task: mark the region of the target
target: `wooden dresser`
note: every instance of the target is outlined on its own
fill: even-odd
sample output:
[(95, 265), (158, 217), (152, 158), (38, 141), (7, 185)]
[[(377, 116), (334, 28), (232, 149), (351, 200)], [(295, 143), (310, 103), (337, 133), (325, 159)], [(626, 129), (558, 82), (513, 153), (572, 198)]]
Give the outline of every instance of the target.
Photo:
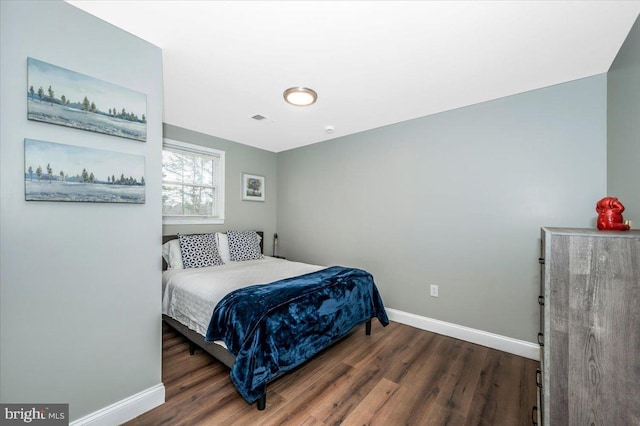
[(541, 370), (538, 374), (539, 401), (532, 414), (533, 421), (546, 426), (587, 425), (616, 426), (640, 425), (640, 231), (600, 231), (593, 229), (542, 228), (541, 269), (541, 291), (539, 301), (541, 309), (541, 329), (538, 339), (541, 346)]

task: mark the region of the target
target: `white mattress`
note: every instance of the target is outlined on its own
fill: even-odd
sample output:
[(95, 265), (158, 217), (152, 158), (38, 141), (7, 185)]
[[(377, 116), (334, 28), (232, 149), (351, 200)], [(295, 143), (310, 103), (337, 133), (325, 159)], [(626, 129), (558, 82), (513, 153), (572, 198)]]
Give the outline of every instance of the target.
[(269, 257), (263, 259), (240, 262), (231, 262), (224, 265), (201, 268), (179, 269), (168, 270), (163, 272), (163, 291), (162, 312), (200, 334), (205, 335), (214, 309), (217, 304), (225, 295), (234, 290), (251, 285), (271, 283), (275, 281), (325, 269), (326, 267), (295, 262)]

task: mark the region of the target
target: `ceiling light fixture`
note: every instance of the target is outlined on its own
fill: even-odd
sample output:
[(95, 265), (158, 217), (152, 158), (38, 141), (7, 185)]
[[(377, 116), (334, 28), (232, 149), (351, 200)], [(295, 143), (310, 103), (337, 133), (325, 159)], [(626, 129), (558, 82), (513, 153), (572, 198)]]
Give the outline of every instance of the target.
[(286, 102), (292, 105), (297, 106), (309, 106), (315, 103), (317, 99), (317, 93), (313, 90), (308, 88), (302, 87), (293, 87), (284, 91), (283, 95)]

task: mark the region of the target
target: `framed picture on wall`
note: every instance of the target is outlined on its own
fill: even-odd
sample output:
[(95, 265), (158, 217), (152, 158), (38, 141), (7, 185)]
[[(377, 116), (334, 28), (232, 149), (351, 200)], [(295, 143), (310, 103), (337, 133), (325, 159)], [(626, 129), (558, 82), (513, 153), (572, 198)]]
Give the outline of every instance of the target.
[(249, 201), (258, 201), (265, 202), (265, 177), (257, 175), (246, 173), (242, 173), (242, 200)]

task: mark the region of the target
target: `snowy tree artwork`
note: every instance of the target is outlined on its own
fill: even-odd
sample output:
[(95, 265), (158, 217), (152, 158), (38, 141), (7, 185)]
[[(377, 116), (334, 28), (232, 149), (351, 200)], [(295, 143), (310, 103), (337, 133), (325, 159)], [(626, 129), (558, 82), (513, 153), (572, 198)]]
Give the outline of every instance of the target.
[(145, 142), (147, 137), (146, 104), (146, 95), (123, 87), (28, 57), (27, 62), (28, 76), (27, 89), (28, 119), (121, 137)]
[(265, 177), (246, 173), (242, 173), (242, 199), (248, 201), (265, 201)]
[(29, 139), (24, 139), (25, 165), (24, 181), (25, 185), (25, 201), (66, 201), (89, 202), (126, 203), (145, 204), (145, 156), (143, 156)]

